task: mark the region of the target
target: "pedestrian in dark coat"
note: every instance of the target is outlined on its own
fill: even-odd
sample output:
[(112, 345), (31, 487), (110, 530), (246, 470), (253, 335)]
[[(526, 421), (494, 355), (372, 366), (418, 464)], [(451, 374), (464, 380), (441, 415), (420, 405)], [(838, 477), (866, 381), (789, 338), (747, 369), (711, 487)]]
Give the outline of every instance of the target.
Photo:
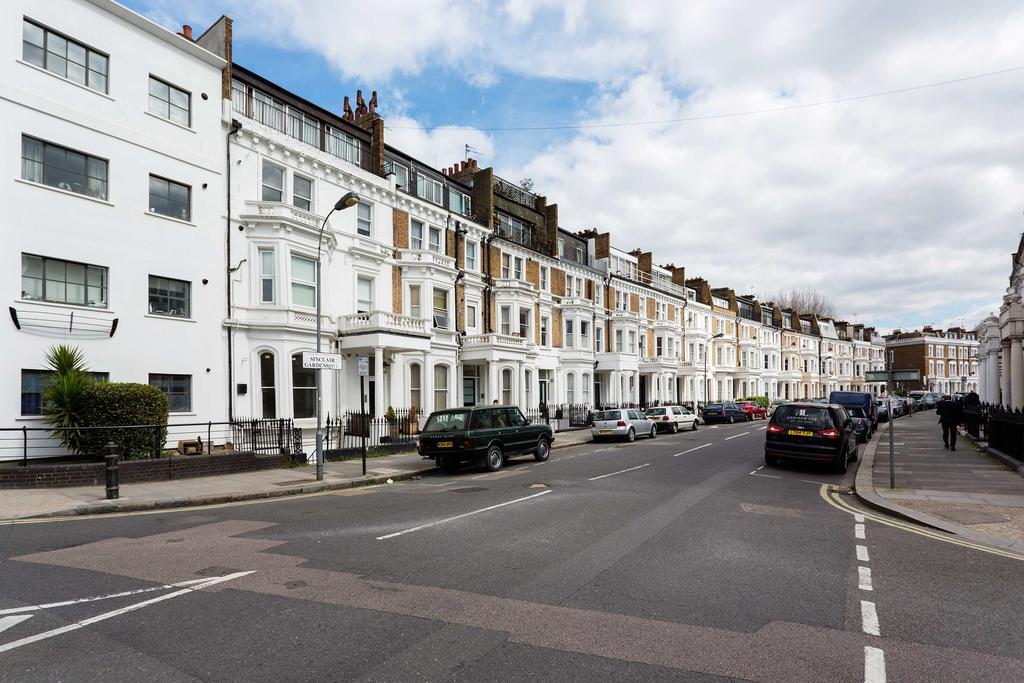
[(956, 451), (957, 426), (963, 422), (963, 412), (960, 403), (951, 399), (950, 395), (945, 395), (941, 401), (937, 404), (937, 413), (942, 427), (944, 447), (952, 451)]

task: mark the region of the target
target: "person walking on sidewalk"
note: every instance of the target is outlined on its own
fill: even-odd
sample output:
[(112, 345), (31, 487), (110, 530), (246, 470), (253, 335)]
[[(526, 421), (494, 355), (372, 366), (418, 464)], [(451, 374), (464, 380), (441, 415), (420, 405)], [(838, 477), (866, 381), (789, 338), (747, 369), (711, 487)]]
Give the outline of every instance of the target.
[(957, 426), (963, 421), (963, 412), (960, 403), (953, 400), (949, 395), (945, 395), (937, 406), (937, 414), (942, 427), (944, 446), (947, 450), (956, 451)]

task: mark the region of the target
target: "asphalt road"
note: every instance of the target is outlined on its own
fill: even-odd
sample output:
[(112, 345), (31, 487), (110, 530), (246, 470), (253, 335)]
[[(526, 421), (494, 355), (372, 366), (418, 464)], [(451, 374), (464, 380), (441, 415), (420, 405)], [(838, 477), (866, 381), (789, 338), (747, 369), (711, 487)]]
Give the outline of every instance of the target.
[(386, 486), (258, 503), (179, 511), (0, 526), (0, 678), (6, 681), (75, 680), (583, 680), (1024, 680), (1024, 564), (1019, 559), (916, 533), (856, 507), (851, 496), (825, 492), (823, 485), (848, 487), (853, 479), (816, 468), (761, 469), (764, 422), (710, 428), (626, 444), (595, 444), (554, 451), (550, 462), (515, 461), (498, 474), (470, 470)]

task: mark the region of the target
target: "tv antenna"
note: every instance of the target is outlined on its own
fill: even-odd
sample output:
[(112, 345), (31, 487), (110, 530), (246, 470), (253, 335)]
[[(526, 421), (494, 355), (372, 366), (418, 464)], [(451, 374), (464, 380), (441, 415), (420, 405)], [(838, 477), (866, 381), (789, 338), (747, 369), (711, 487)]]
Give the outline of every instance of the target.
[(465, 153), (465, 157), (467, 160), (470, 158), (470, 154), (473, 153), (479, 155), (482, 153), (468, 144), (464, 144)]

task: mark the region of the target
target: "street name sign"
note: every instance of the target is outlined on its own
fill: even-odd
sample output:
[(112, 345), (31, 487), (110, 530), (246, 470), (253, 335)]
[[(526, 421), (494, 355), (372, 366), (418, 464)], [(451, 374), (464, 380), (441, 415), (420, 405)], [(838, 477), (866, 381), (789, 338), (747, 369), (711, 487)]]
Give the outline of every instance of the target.
[(342, 356), (338, 354), (303, 352), (302, 357), (303, 367), (307, 369), (317, 369), (340, 370), (342, 366)]
[(363, 377), (369, 376), (369, 364), (367, 356), (358, 356), (357, 358), (358, 376)]

